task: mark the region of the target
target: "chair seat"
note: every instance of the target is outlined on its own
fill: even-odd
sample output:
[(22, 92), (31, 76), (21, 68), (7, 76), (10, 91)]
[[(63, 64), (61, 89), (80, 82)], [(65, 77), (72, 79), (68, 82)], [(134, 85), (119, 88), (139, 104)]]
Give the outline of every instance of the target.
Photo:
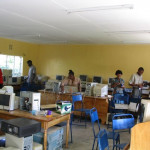
[[(108, 139), (113, 139), (113, 132), (107, 132), (107, 135)], [(120, 136), (118, 132), (116, 132), (114, 137), (116, 142), (116, 139), (118, 141), (119, 140), (119, 136)], [(99, 133), (97, 133), (96, 136), (97, 139), (99, 134)]]
[(124, 148), (127, 144), (128, 143), (124, 143), (120, 144), (117, 144), (116, 147), (120, 149), (124, 149)]
[(90, 114), (90, 109), (77, 109), (73, 110), (76, 111), (85, 112), (86, 114)]
[[(117, 140), (118, 142), (120, 134), (117, 132), (116, 131), (114, 136), (115, 142)], [(113, 132), (107, 132), (108, 139), (113, 139)]]

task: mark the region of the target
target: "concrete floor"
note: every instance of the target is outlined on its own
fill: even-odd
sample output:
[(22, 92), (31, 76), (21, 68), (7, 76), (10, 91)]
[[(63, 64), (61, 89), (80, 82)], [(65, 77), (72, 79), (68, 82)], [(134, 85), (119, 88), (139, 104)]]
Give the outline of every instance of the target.
[[(70, 136), (69, 139), (69, 148), (62, 148), (65, 150), (92, 150), (93, 138), (93, 132), (90, 120), (88, 123), (87, 121), (87, 125), (86, 129), (84, 126), (79, 126), (73, 125), (72, 129), (73, 135), (73, 143), (70, 143)], [(130, 135), (129, 132), (123, 132), (119, 135), (121, 136), (120, 141), (121, 139), (121, 143), (129, 143), (130, 139)], [(111, 150), (112, 148), (112, 140), (109, 140), (109, 149)], [(106, 125), (101, 125), (101, 129), (103, 128), (107, 129)], [(108, 131), (111, 131), (111, 128), (109, 128)], [(96, 125), (96, 129), (98, 129), (97, 125), (95, 124)], [(95, 144), (95, 148), (96, 150), (96, 146)], [(65, 143), (65, 138), (64, 141)]]

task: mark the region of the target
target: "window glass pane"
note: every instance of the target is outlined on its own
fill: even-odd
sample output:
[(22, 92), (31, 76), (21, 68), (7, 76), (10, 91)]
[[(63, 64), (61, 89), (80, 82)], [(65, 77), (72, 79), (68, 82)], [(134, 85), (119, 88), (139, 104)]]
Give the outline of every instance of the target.
[(21, 76), (23, 71), (23, 57), (19, 56), (4, 55), (0, 55), (0, 68), (3, 69), (12, 69), (12, 75), (15, 76)]
[(6, 65), (6, 57), (7, 59), (6, 55), (0, 55), (0, 68), (2, 69), (6, 69), (7, 68)]

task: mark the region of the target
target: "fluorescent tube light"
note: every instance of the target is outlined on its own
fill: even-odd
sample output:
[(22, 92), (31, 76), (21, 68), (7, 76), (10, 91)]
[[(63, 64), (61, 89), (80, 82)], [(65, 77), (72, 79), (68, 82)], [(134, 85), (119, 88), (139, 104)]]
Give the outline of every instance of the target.
[(134, 30), (132, 31), (114, 31), (106, 32), (104, 33), (108, 33), (111, 34), (109, 33), (116, 34), (137, 34), (150, 33), (150, 30)]
[(84, 12), (93, 11), (108, 10), (124, 9), (133, 9), (133, 4), (122, 4), (124, 5), (119, 5), (105, 6), (101, 6), (93, 7), (85, 8), (73, 9), (67, 10), (67, 13), (73, 13)]

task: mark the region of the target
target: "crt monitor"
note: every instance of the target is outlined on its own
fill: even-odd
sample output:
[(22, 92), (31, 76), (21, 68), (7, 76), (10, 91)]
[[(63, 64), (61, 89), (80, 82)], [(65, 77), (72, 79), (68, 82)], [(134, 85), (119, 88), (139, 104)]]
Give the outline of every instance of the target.
[(109, 79), (108, 77), (108, 84), (111, 84), (114, 78), (110, 77)]
[(93, 78), (93, 82), (100, 83), (102, 83), (102, 77), (98, 76), (94, 76)]
[(17, 77), (12, 77), (12, 83), (16, 83), (17, 81)]
[(148, 86), (149, 81), (143, 80), (143, 88), (142, 89), (148, 90), (149, 88), (149, 84)]
[(0, 105), (7, 106), (9, 106), (10, 96), (11, 95), (1, 94), (0, 95)]
[(64, 79), (64, 76), (62, 75), (56, 75), (56, 80), (59, 80), (60, 81)]
[(81, 81), (87, 82), (88, 76), (86, 75), (80, 75), (79, 77)]
[(6, 76), (3, 76), (3, 82), (6, 82)]

